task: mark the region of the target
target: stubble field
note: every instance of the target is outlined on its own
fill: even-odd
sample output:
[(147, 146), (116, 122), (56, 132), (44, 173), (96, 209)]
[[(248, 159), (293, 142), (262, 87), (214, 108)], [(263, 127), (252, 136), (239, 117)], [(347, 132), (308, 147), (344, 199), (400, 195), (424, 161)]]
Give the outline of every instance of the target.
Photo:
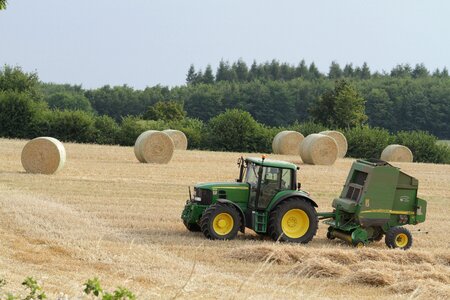
[[(180, 214), (188, 195), (188, 187), (198, 182), (215, 181), (233, 181), (238, 173), (236, 162), (241, 153), (229, 153), (198, 151), (177, 151), (169, 165), (138, 164), (131, 147), (66, 144), (67, 161), (64, 169), (53, 176), (25, 174), (20, 162), (21, 151), (26, 141), (0, 139), (0, 277), (7, 280), (6, 291), (24, 292), (20, 284), (25, 277), (32, 276), (38, 279), (52, 299), (61, 292), (72, 298), (82, 298), (82, 285), (88, 278), (99, 277), (106, 290), (121, 286), (129, 287), (140, 299), (163, 298), (167, 299), (182, 298), (258, 299), (277, 298), (328, 298), (407, 299), (450, 298), (450, 207), (450, 165), (407, 163), (397, 163), (405, 172), (419, 179), (419, 196), (428, 201), (428, 218), (425, 223), (412, 227), (414, 242), (410, 251), (389, 250), (382, 241), (362, 249), (355, 249), (339, 241), (328, 241), (325, 236), (327, 226), (320, 224), (317, 236), (307, 245), (277, 244), (270, 240), (263, 240), (250, 230), (231, 241), (208, 241), (199, 233), (188, 232), (180, 220)], [(303, 165), (298, 157), (270, 155), (270, 158), (290, 161), (300, 165), (299, 177), (303, 187), (319, 204), (319, 211), (329, 211), (332, 198), (339, 194), (353, 159), (340, 159), (332, 166), (315, 166)], [(417, 233), (418, 228), (429, 233)]]

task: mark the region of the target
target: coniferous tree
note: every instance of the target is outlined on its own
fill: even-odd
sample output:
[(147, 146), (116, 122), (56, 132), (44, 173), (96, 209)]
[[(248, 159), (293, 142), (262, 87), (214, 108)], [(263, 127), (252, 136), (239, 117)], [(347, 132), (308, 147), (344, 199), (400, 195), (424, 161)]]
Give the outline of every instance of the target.
[(312, 62), (309, 67), (308, 74), (310, 79), (319, 79), (321, 76), (321, 74), (316, 66), (314, 62)]
[(370, 79), (371, 75), (371, 73), (367, 63), (365, 62), (364, 62), (362, 67), (361, 70), (360, 78), (363, 79)]
[(238, 81), (240, 82), (244, 82), (248, 80), (249, 73), (248, 68), (245, 62), (241, 59), (240, 58), (237, 62), (232, 65), (232, 69), (235, 73)]
[(344, 79), (337, 81), (334, 89), (323, 94), (311, 109), (311, 115), (315, 121), (331, 128), (348, 128), (362, 125), (367, 120), (367, 116), (365, 113), (365, 101), (353, 87)]
[(354, 71), (353, 66), (350, 62), (350, 64), (346, 64), (343, 70), (343, 77), (348, 78), (352, 78), (354, 75)]
[(416, 64), (415, 68), (414, 69), (411, 74), (413, 78), (420, 78), (427, 77), (429, 76), (429, 72), (428, 70), (423, 63), (419, 64)]
[(209, 84), (213, 84), (214, 82), (214, 77), (213, 72), (211, 67), (212, 66), (208, 64), (202, 77), (202, 83)]
[(333, 61), (330, 66), (329, 72), (328, 74), (328, 78), (333, 79), (339, 79), (343, 76), (343, 72), (340, 67), (340, 66), (337, 62)]
[(196, 75), (195, 68), (193, 64), (191, 64), (187, 74), (186, 77), (186, 83), (189, 84), (193, 84), (196, 79)]
[(399, 64), (392, 69), (390, 75), (392, 77), (397, 77), (402, 78), (407, 77), (411, 77), (412, 70), (410, 65), (408, 64)]
[(310, 75), (309, 74), (308, 68), (305, 62), (305, 60), (302, 60), (296, 68), (295, 71), (295, 76), (298, 77), (306, 78)]

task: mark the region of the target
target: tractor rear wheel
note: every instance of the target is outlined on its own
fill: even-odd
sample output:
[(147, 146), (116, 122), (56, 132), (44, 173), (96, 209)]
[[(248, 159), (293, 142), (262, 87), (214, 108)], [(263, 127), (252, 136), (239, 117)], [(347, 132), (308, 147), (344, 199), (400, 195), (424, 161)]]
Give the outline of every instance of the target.
[(196, 223), (188, 223), (185, 221), (183, 221), (183, 223), (188, 230), (192, 232), (197, 232), (201, 231), (201, 230), (200, 226)]
[(281, 203), (270, 213), (269, 224), (269, 234), (273, 239), (287, 242), (306, 243), (312, 240), (317, 231), (318, 225), (318, 220), (315, 208), (307, 200), (300, 198), (291, 198)]
[(217, 203), (217, 204), (212, 205), (205, 210), (201, 218), (200, 223), (201, 232), (202, 231), (206, 238), (210, 239), (227, 240), (234, 239), (238, 232), (241, 225), (241, 218), (239, 212), (233, 206), (224, 204)]
[(386, 245), (390, 248), (399, 248), (403, 250), (405, 250), (409, 249), (412, 245), (412, 236), (409, 230), (403, 227), (392, 227), (386, 232), (385, 241)]

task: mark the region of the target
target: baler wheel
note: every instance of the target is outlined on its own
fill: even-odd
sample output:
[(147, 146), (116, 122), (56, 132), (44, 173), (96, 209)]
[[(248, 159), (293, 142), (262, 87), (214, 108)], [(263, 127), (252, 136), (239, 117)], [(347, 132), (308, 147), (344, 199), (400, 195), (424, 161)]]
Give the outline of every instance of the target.
[(392, 228), (388, 230), (385, 237), (385, 241), (386, 245), (390, 248), (399, 248), (403, 250), (405, 250), (409, 249), (412, 245), (412, 236), (409, 230), (403, 227), (392, 227)]
[(239, 213), (233, 206), (224, 204), (217, 203), (211, 206), (205, 210), (201, 218), (200, 223), (201, 230), (206, 238), (216, 240), (214, 239), (223, 240), (229, 240), (235, 238), (241, 226), (241, 218)]
[(270, 213), (268, 230), (269, 234), (273, 240), (278, 240), (287, 242), (306, 243), (312, 240), (318, 229), (318, 222), (317, 213), (311, 203), (304, 199), (300, 198), (291, 198), (281, 203)]

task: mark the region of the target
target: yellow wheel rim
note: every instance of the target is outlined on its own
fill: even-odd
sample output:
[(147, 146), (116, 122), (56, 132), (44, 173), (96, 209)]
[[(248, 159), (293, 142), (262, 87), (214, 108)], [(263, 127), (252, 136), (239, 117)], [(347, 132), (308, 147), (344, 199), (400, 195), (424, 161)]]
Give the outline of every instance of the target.
[(226, 213), (220, 213), (214, 218), (213, 223), (213, 228), (215, 232), (219, 235), (225, 235), (229, 234), (232, 230), (234, 226), (234, 222), (233, 218), (230, 214)]
[(400, 248), (401, 248), (405, 247), (408, 243), (408, 236), (406, 234), (402, 233), (401, 233), (397, 235), (395, 239), (395, 245)]
[(285, 213), (281, 221), (281, 225), (283, 233), (288, 237), (294, 239), (302, 237), (307, 231), (309, 227), (309, 220), (308, 216), (304, 210), (298, 209), (291, 209)]

